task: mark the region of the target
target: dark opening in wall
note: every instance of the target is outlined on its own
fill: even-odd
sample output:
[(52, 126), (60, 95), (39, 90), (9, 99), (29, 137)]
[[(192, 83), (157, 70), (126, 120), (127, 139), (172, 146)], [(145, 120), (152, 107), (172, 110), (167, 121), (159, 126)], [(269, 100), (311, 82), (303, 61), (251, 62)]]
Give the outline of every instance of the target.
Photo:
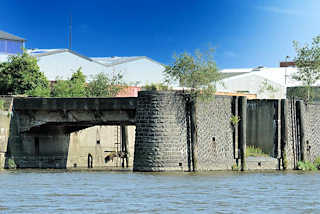
[(109, 162), (111, 160), (110, 156), (106, 156), (105, 159), (105, 163)]
[(97, 139), (96, 144), (100, 144), (100, 140), (98, 140)]
[(88, 154), (88, 168), (93, 168), (93, 158), (91, 154)]

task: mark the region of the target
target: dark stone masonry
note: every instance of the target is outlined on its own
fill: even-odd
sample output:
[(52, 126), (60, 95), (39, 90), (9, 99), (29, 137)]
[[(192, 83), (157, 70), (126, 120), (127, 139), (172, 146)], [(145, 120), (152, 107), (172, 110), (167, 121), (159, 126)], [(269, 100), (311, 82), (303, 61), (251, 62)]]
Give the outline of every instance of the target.
[(189, 170), (188, 164), (186, 112), (186, 102), (184, 94), (179, 92), (149, 92), (139, 92), (136, 115), (136, 131), (134, 167), (133, 170), (138, 171), (185, 171)]
[[(193, 125), (190, 115), (192, 113), (188, 99), (188, 95), (182, 92), (140, 92), (137, 103), (136, 122), (136, 134), (135, 149), (134, 170), (139, 171), (197, 171), (220, 170), (231, 169), (232, 165), (235, 164), (233, 139), (233, 128), (230, 122), (232, 114), (232, 101), (233, 97), (218, 96), (213, 100), (203, 101), (198, 99), (194, 107), (195, 120)], [(193, 134), (197, 136), (195, 142), (192, 141)], [(192, 134), (192, 126), (196, 128)]]
[[(296, 169), (299, 161), (313, 161), (320, 156), (320, 104), (314, 103), (307, 104), (299, 100), (248, 100), (244, 97), (217, 96), (213, 99), (205, 100), (198, 98), (191, 99), (191, 95), (182, 91), (141, 91), (137, 98), (111, 98), (89, 99), (73, 98), (67, 99), (2, 97), (0, 113), (0, 168), (7, 168), (10, 164), (22, 168), (104, 168), (108, 169), (125, 168), (137, 171), (196, 171), (227, 170)], [(261, 148), (266, 155), (262, 157), (246, 157), (246, 152), (249, 147)], [(240, 119), (234, 124), (236, 118)]]

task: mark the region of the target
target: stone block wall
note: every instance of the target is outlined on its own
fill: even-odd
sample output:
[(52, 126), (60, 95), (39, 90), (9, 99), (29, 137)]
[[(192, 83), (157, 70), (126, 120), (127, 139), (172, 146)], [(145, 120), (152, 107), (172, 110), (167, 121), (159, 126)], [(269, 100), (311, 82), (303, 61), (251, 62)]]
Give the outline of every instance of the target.
[(134, 166), (134, 171), (189, 171), (187, 157), (187, 136), (186, 113), (186, 102), (182, 92), (177, 92), (143, 91), (139, 93), (137, 104), (136, 117), (136, 134), (135, 143)]
[(297, 163), (297, 158), (296, 149), (298, 140), (296, 134), (297, 130), (296, 121), (296, 110), (295, 101), (289, 100), (288, 99), (287, 114), (288, 123), (287, 125), (288, 127), (287, 132), (288, 130), (288, 135), (287, 144), (285, 148), (286, 157), (288, 165), (287, 166), (288, 169), (293, 169), (296, 167)]
[(305, 111), (303, 117), (304, 115), (305, 121), (305, 146), (304, 151), (305, 155), (305, 159), (312, 162), (318, 157), (320, 157), (320, 104), (312, 103), (314, 104), (311, 104), (305, 105)]
[(235, 162), (234, 156), (233, 139), (233, 128), (231, 124), (230, 119), (232, 115), (232, 97), (222, 96), (217, 96), (212, 100), (208, 101), (204, 101), (198, 100), (196, 107), (197, 136), (198, 136), (195, 154), (196, 154), (196, 170), (202, 171), (211, 170), (223, 170), (230, 169)]

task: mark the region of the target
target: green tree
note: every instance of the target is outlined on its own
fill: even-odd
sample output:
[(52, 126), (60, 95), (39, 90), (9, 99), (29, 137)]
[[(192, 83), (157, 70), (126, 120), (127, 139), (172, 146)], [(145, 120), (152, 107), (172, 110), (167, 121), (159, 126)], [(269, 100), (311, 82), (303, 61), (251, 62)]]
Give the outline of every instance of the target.
[(94, 76), (92, 82), (91, 80), (88, 84), (88, 89), (87, 87), (88, 92), (87, 95), (91, 97), (113, 97), (119, 94), (119, 92), (125, 88), (126, 87), (123, 78), (122, 74), (119, 72), (114, 72), (110, 75), (109, 75), (105, 73), (100, 73)]
[(297, 73), (292, 77), (295, 79), (302, 82), (303, 86), (307, 88), (306, 93), (307, 93), (305, 98), (310, 101), (311, 95), (311, 88), (316, 82), (316, 81), (320, 79), (320, 35), (316, 37), (312, 41), (311, 45), (307, 44), (304, 45), (300, 47), (298, 42), (296, 41), (293, 42), (293, 45), (296, 51), (296, 56), (294, 59), (295, 63), (298, 68), (298, 69)]
[(51, 95), (53, 97), (71, 97), (70, 88), (70, 81), (68, 80), (64, 80), (57, 78), (56, 82), (54, 83), (52, 88)]
[(51, 93), (53, 97), (86, 97), (87, 95), (87, 89), (86, 78), (84, 74), (82, 72), (80, 67), (76, 72), (72, 74), (72, 77), (68, 80), (64, 80), (58, 79), (54, 85), (53, 86), (52, 91)]
[(179, 82), (179, 85), (183, 87), (191, 88), (191, 93), (195, 95), (199, 94), (199, 92), (206, 97), (212, 96), (215, 92), (216, 84), (220, 79), (220, 75), (217, 68), (216, 64), (213, 58), (214, 49), (210, 49), (205, 53), (201, 53), (198, 49), (194, 55), (187, 53), (186, 52), (178, 55), (174, 55), (175, 60), (173, 64), (166, 67), (164, 72), (165, 76), (165, 82), (169, 84), (175, 82)]
[(49, 89), (49, 83), (47, 79), (44, 74), (40, 72), (39, 67), (37, 64), (37, 60), (35, 57), (31, 56), (24, 51), (22, 55), (13, 55), (9, 57), (8, 62), (0, 63), (0, 94), (36, 94), (35, 92), (40, 90), (44, 91)]

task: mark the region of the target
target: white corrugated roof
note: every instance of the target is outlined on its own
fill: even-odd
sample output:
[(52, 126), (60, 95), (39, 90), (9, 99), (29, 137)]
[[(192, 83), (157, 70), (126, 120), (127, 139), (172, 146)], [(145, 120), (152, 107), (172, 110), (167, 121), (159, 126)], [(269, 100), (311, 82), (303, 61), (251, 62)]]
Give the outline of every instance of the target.
[[(262, 67), (264, 68), (255, 69), (251, 69), (251, 71), (247, 71), (250, 69), (226, 69), (219, 71), (225, 74), (232, 74), (239, 73), (239, 75), (228, 77), (223, 80), (242, 78), (246, 76), (250, 76), (254, 75), (262, 77), (269, 80), (277, 83), (283, 86), (290, 87), (301, 86), (302, 84), (301, 82), (294, 79), (293, 80), (293, 75), (297, 73), (298, 69), (293, 67), (280, 67), (272, 68)], [(318, 81), (315, 85), (319, 86), (320, 85), (320, 81)]]
[(112, 66), (125, 63), (134, 61), (142, 59), (146, 59), (153, 62), (158, 64), (162, 66), (164, 66), (164, 65), (146, 56), (138, 56), (124, 57), (114, 56), (112, 57), (91, 57), (91, 59), (98, 62), (103, 64), (107, 66)]
[(91, 59), (92, 59), (99, 62), (106, 64), (106, 65), (119, 64), (129, 61), (139, 59), (137, 58), (142, 58), (137, 56), (129, 57), (120, 57), (116, 56), (114, 57), (91, 57)]
[(27, 52), (31, 55), (36, 55), (46, 53), (55, 52), (61, 50), (65, 50), (63, 49), (28, 49)]
[(240, 68), (238, 69), (225, 69), (219, 70), (219, 72), (224, 73), (239, 73), (250, 72), (254, 69), (252, 68)]

